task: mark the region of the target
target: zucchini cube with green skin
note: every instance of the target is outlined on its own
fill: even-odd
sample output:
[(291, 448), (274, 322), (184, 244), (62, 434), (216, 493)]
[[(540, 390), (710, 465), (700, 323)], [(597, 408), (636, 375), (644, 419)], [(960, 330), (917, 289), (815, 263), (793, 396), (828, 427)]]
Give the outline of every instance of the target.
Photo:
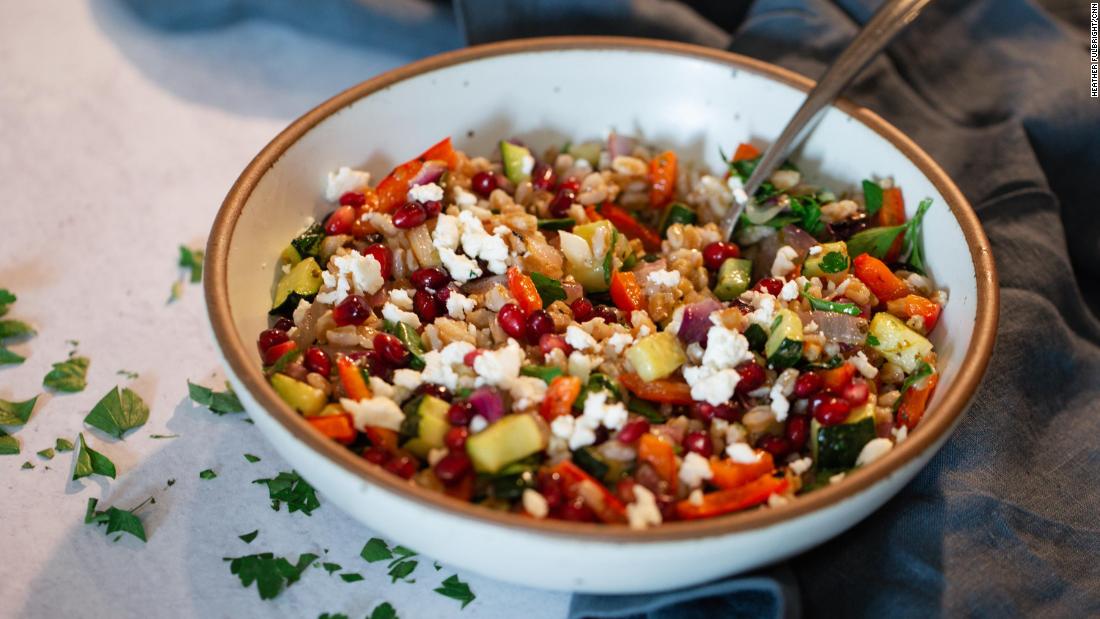
[(541, 451), (547, 446), (548, 438), (540, 424), (532, 415), (522, 413), (505, 416), (482, 431), (469, 437), (466, 444), (467, 452), (476, 471), (484, 473), (496, 473), (509, 464)]
[(500, 141), (500, 148), (504, 174), (512, 183), (519, 184), (529, 179), (534, 160), (529, 150), (525, 147), (505, 141)]
[(676, 223), (686, 225), (695, 223), (697, 218), (696, 214), (691, 208), (684, 204), (679, 202), (675, 202), (668, 205), (665, 209), (660, 222), (659, 230), (662, 237), (664, 237), (669, 226)]
[(293, 266), (289, 272), (282, 276), (276, 285), (271, 312), (275, 313), (283, 311), (290, 302), (295, 302), (295, 294), (299, 298), (315, 295), (319, 290), (322, 283), (322, 271), (315, 259), (311, 257), (302, 260)]
[(306, 383), (294, 379), (282, 373), (276, 373), (271, 376), (270, 381), (274, 389), (286, 403), (306, 416), (315, 416), (320, 413), (327, 403), (327, 397), (324, 392)]
[[(604, 261), (612, 240), (617, 237), (615, 227), (608, 221), (603, 220), (580, 225), (574, 227), (572, 233), (587, 242), (589, 257), (587, 261), (580, 260), (563, 246), (563, 251), (566, 255), (567, 261), (567, 272), (583, 287), (586, 292), (602, 292), (608, 290), (608, 279), (611, 274), (605, 272)], [(592, 241), (598, 235), (602, 236), (607, 246), (599, 256), (592, 251)]]
[(714, 291), (716, 297), (723, 301), (730, 301), (737, 298), (748, 289), (751, 282), (752, 264), (751, 260), (736, 258), (729, 258), (724, 261), (720, 267), (717, 277), (717, 281)]
[(842, 241), (821, 244), (821, 252), (807, 257), (802, 266), (802, 275), (809, 277), (818, 277), (832, 281), (838, 284), (846, 278), (850, 271), (851, 262), (846, 243)]
[(580, 159), (585, 159), (594, 168), (598, 167), (600, 153), (602, 149), (601, 142), (586, 142), (581, 144), (571, 145), (565, 152), (573, 156), (575, 160)]
[(905, 323), (898, 318), (886, 312), (880, 312), (873, 317), (868, 332), (877, 339), (877, 343), (872, 346), (889, 361), (900, 367), (907, 373), (911, 373), (916, 370), (921, 360), (932, 352), (933, 345), (927, 338), (908, 327)]
[(627, 350), (625, 354), (638, 376), (647, 381), (655, 380), (666, 377), (680, 368), (686, 360), (686, 356), (677, 336), (671, 332), (663, 331), (639, 339)]
[(788, 309), (781, 309), (776, 313), (771, 332), (765, 344), (765, 356), (769, 364), (776, 369), (783, 369), (791, 367), (796, 364), (802, 355), (803, 347), (803, 327), (800, 319), (797, 314)]
[(402, 446), (421, 458), (426, 457), (430, 450), (442, 447), (444, 443), (444, 438), (450, 427), (446, 417), (450, 404), (439, 398), (428, 395), (421, 399), (415, 413), (415, 418), (411, 415), (405, 420), (415, 422), (415, 436)]
[(872, 393), (865, 404), (853, 410), (844, 423), (833, 426), (822, 426), (816, 419), (811, 421), (810, 434), (812, 460), (817, 470), (846, 470), (854, 467), (860, 453), (865, 445), (876, 437), (875, 410), (877, 398)]

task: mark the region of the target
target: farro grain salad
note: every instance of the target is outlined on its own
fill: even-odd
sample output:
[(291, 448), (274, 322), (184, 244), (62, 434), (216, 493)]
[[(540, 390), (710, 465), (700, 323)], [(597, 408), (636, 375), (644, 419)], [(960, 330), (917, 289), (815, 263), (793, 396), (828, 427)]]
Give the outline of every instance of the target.
[(321, 222), (312, 222), (284, 249), (271, 312), (272, 327), (259, 334), (259, 347), (271, 385), (318, 431), (391, 473), (418, 485), (491, 508), (547, 518), (647, 527), (784, 503), (883, 456), (918, 424), (938, 378), (930, 333), (947, 299), (922, 272), (921, 221), (929, 200), (906, 222), (901, 190), (887, 179), (863, 182), (862, 190), (843, 196), (805, 183), (795, 165), (783, 165), (756, 194), (770, 219), (758, 226), (743, 218), (733, 241), (720, 238), (716, 222), (731, 206), (731, 190), (749, 176), (761, 153), (746, 143), (736, 148), (725, 172), (713, 175), (622, 135), (604, 141), (564, 145), (539, 155), (519, 141), (503, 141), (491, 157), (470, 157), (444, 140), (372, 186), (369, 174), (343, 167), (329, 175), (324, 194), (336, 209)]

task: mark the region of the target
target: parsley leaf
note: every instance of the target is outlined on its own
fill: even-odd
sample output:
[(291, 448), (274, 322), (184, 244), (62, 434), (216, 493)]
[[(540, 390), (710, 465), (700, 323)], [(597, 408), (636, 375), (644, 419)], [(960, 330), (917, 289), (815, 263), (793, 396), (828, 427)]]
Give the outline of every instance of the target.
[(204, 480), (208, 480), (216, 478), (217, 476), (216, 472), (211, 469), (207, 469), (199, 472), (199, 477)]
[(920, 381), (934, 373), (934, 369), (926, 361), (921, 361), (918, 366), (915, 372), (905, 379), (900, 389), (900, 395), (892, 407), (895, 413), (900, 406), (906, 393)]
[(17, 438), (8, 434), (1, 429), (0, 430), (0, 455), (15, 455), (19, 454), (21, 449), (20, 444)]
[(457, 575), (452, 575), (443, 581), (442, 586), (433, 590), (442, 595), (462, 602), (461, 608), (463, 609), (476, 598), (475, 594), (471, 591), (467, 583), (460, 581)]
[(250, 454), (245, 453), (247, 454), (243, 454), (245, 459), (250, 463), (255, 463), (260, 461), (262, 459), (257, 456)]
[(244, 542), (249, 544), (258, 536), (259, 530), (257, 529), (252, 532), (248, 533), (238, 536)]
[(849, 260), (847, 256), (840, 252), (833, 251), (826, 253), (820, 264), (822, 272), (833, 274), (842, 272), (849, 267)]
[(178, 247), (180, 252), (178, 264), (180, 268), (190, 269), (190, 279), (191, 283), (196, 283), (201, 282), (204, 257), (204, 251), (197, 249), (191, 249), (182, 245)]
[(349, 583), (356, 582), (365, 580), (361, 574), (348, 572), (340, 574), (340, 577), (344, 582)]
[(67, 439), (63, 438), (57, 438), (55, 441), (55, 448), (57, 452), (68, 452), (73, 451), (74, 447), (73, 443)]
[(370, 616), (369, 619), (398, 619), (396, 612), (390, 603), (386, 602), (382, 602), (379, 606), (375, 607)]
[(280, 504), (285, 501), (290, 513), (301, 511), (308, 516), (312, 514), (312, 511), (320, 507), (320, 503), (312, 486), (307, 482), (295, 471), (280, 472), (275, 478), (254, 480), (253, 484), (266, 484), (269, 492), (269, 497), (272, 501), (272, 508), (278, 512)]
[(230, 562), (230, 570), (232, 574), (237, 575), (244, 587), (249, 587), (252, 583), (256, 583), (260, 599), (273, 599), (286, 588), (298, 581), (303, 573), (318, 557), (313, 554), (305, 553), (300, 556), (296, 564), (283, 557), (275, 557), (271, 552), (237, 557), (227, 557), (223, 559)]
[(0, 425), (17, 426), (25, 425), (32, 413), (38, 396), (21, 402), (12, 402), (0, 399)]
[(223, 415), (229, 413), (243, 412), (244, 408), (227, 382), (226, 391), (218, 392), (206, 387), (187, 381), (189, 396), (192, 401), (207, 408), (216, 415)]
[(24, 363), (25, 358), (18, 354), (3, 346), (0, 346), (0, 365), (19, 364)]
[(415, 370), (423, 370), (425, 366), (423, 358), (424, 352), (423, 344), (420, 336), (416, 331), (408, 325), (402, 322), (393, 323), (389, 321), (384, 321), (384, 330), (390, 333), (399, 339), (411, 355), (410, 367)]
[(34, 469), (34, 464), (33, 464), (29, 461), (25, 461), (22, 466), (21, 469), (25, 470)]
[(104, 511), (96, 511), (98, 500), (94, 498), (89, 498), (84, 523), (89, 524), (107, 524), (106, 534), (110, 535), (117, 532), (129, 533), (143, 542), (148, 542), (143, 524), (134, 513), (150, 502), (155, 503), (155, 499), (151, 497), (131, 510), (122, 510), (115, 507), (111, 507)]
[(880, 343), (879, 339), (875, 335), (868, 333), (866, 337), (866, 344), (873, 347), (879, 345)]
[(395, 583), (399, 580), (405, 580), (416, 568), (419, 562), (415, 560), (402, 560), (395, 564), (394, 563), (387, 574), (392, 578), (391, 583)]
[(16, 295), (11, 292), (7, 289), (0, 289), (0, 316), (6, 315), (10, 305), (14, 303), (17, 299)]
[(865, 198), (865, 205), (868, 216), (872, 216), (880, 210), (883, 204), (883, 190), (881, 186), (870, 180), (863, 180), (862, 187)]
[(75, 480), (95, 474), (102, 475), (114, 479), (116, 475), (116, 469), (114, 464), (109, 458), (87, 446), (82, 432), (78, 435), (79, 451), (76, 457), (76, 462), (72, 479)]
[(790, 202), (790, 210), (800, 218), (799, 226), (811, 235), (817, 237), (821, 235), (825, 232), (825, 225), (821, 220), (821, 205), (816, 196), (810, 195), (804, 196), (789, 196)]
[(87, 357), (79, 356), (71, 356), (70, 358), (62, 362), (52, 364), (53, 369), (43, 378), (43, 385), (56, 391), (73, 393), (82, 391), (87, 385), (86, 376), (90, 361)]
[(84, 422), (120, 440), (127, 431), (145, 424), (149, 416), (149, 408), (137, 393), (128, 388), (119, 389), (117, 386), (110, 391), (96, 404), (85, 418)]
[(563, 374), (562, 370), (555, 366), (526, 365), (520, 368), (521, 375), (539, 378), (544, 381), (549, 385), (556, 377)]
[(809, 303), (812, 308), (816, 310), (845, 314), (851, 316), (858, 316), (862, 313), (858, 305), (847, 303), (841, 303), (828, 301), (811, 296), (803, 291), (800, 293)]
[(530, 276), (540, 296), (544, 308), (548, 307), (555, 301), (560, 300), (564, 301), (566, 297), (562, 283), (559, 281), (537, 272), (531, 272)]
[(115, 375), (120, 375), (132, 380), (138, 378), (139, 374), (136, 372), (125, 370), (118, 370)]
[(618, 232), (613, 229), (609, 247), (602, 261), (603, 275), (606, 284), (610, 285), (613, 267), (613, 256), (618, 238)]
[(361, 552), (361, 557), (369, 563), (377, 562), (394, 558), (393, 554), (390, 550), (385, 541), (379, 538), (371, 538), (366, 544)]
[(330, 577), (334, 573), (343, 569), (341, 565), (339, 564), (328, 562), (324, 562), (326, 563), (322, 563), (322, 568), (329, 573)]
[(37, 451), (37, 455), (47, 460), (51, 460), (55, 455), (55, 450), (52, 448), (48, 448)]
[(902, 260), (918, 271), (923, 273), (922, 224), (924, 215), (933, 203), (929, 197), (921, 201), (913, 218), (904, 224), (895, 226), (871, 228), (853, 235), (847, 242), (850, 255), (855, 256), (865, 253), (870, 254), (880, 259), (884, 258), (899, 235), (903, 236), (902, 251)]
[(347, 615), (342, 613), (336, 613), (332, 614), (328, 613), (322, 613), (317, 619), (349, 619)]
[(25, 336), (35, 334), (34, 330), (27, 323), (16, 320), (0, 320), (0, 340)]

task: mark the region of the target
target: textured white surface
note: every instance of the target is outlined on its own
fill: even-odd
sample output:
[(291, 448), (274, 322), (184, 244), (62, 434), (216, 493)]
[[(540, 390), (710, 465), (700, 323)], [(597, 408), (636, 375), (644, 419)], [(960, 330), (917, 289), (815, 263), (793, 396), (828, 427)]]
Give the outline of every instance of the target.
[[(372, 533), (327, 502), (311, 517), (270, 510), (265, 488), (249, 482), (289, 468), (241, 416), (218, 418), (186, 400), (186, 379), (217, 386), (223, 378), (207, 329), (200, 287), (188, 284), (180, 301), (167, 306), (178, 244), (200, 245), (225, 192), (249, 159), (296, 115), (346, 86), (409, 59), (334, 44), (263, 23), (248, 23), (209, 33), (170, 35), (148, 31), (110, 1), (0, 2), (0, 184), (0, 283), (20, 296), (10, 315), (33, 323), (39, 335), (13, 348), (29, 358), (22, 366), (0, 368), (0, 398), (21, 400), (42, 392), (41, 377), (67, 353), (66, 339), (80, 340), (80, 351), (93, 359), (85, 393), (42, 397), (29, 424), (14, 433), (24, 445), (22, 455), (0, 457), (0, 547), (6, 568), (0, 583), (0, 617), (257, 616), (314, 617), (325, 611), (361, 617), (385, 599), (404, 617), (556, 617), (564, 615), (569, 596), (510, 586), (461, 572), (479, 597), (460, 614), (457, 603), (430, 591), (454, 570), (435, 571), (424, 557), (412, 584), (390, 584), (383, 564), (367, 565), (357, 554)], [(114, 384), (131, 385), (153, 408), (149, 423), (120, 442), (86, 430), (92, 444), (114, 460), (121, 474), (114, 481), (96, 477), (70, 483), (73, 454), (61, 454), (48, 463), (33, 454), (63, 436), (74, 440), (86, 411)], [(274, 601), (260, 601), (254, 588), (243, 589), (221, 558), (268, 551), (290, 556), (327, 549), (329, 559), (367, 578), (351, 585), (314, 568)], [(87, 498), (99, 497), (102, 505), (132, 506), (151, 495), (158, 501), (141, 512), (150, 539), (147, 545), (127, 537), (116, 543), (82, 521)], [(201, 481), (197, 474), (208, 467), (218, 472), (216, 480)], [(255, 529), (261, 532), (250, 546), (236, 538)], [(141, 373), (133, 382), (115, 374), (120, 368)], [(257, 454), (263, 461), (249, 465), (241, 454)], [(181, 435), (171, 440), (149, 439), (155, 433)], [(18, 468), (28, 459), (37, 466), (28, 472)]]

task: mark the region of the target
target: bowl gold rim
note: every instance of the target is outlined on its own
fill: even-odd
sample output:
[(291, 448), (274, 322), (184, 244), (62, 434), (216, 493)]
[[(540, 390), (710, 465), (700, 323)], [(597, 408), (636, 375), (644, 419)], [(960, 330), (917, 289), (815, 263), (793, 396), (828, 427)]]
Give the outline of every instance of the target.
[(925, 174), (944, 197), (964, 233), (977, 278), (977, 310), (972, 341), (955, 380), (935, 409), (929, 411), (919, 430), (873, 466), (851, 472), (843, 483), (830, 485), (779, 508), (756, 510), (696, 521), (676, 521), (643, 532), (620, 526), (536, 519), (480, 507), (416, 486), (381, 469), (314, 431), (304, 419), (284, 403), (266, 381), (255, 361), (254, 347), (240, 340), (233, 325), (227, 287), (227, 257), (236, 225), (247, 199), (260, 180), (290, 146), (325, 119), (356, 101), (400, 81), (443, 68), (488, 57), (522, 53), (585, 49), (655, 52), (711, 61), (758, 73), (807, 92), (815, 82), (789, 70), (739, 54), (682, 43), (638, 38), (598, 36), (568, 36), (514, 40), (477, 46), (440, 54), (394, 69), (348, 89), (322, 103), (293, 122), (259, 152), (230, 189), (214, 221), (206, 249), (204, 291), (214, 337), (234, 375), (277, 423), (320, 455), (372, 485), (447, 514), (530, 533), (575, 538), (587, 541), (649, 543), (702, 538), (766, 528), (839, 503), (886, 479), (949, 432), (965, 410), (979, 384), (992, 353), (999, 312), (997, 277), (990, 245), (971, 206), (950, 178), (917, 144), (877, 114), (846, 99), (838, 99), (836, 107), (863, 123), (903, 152)]

